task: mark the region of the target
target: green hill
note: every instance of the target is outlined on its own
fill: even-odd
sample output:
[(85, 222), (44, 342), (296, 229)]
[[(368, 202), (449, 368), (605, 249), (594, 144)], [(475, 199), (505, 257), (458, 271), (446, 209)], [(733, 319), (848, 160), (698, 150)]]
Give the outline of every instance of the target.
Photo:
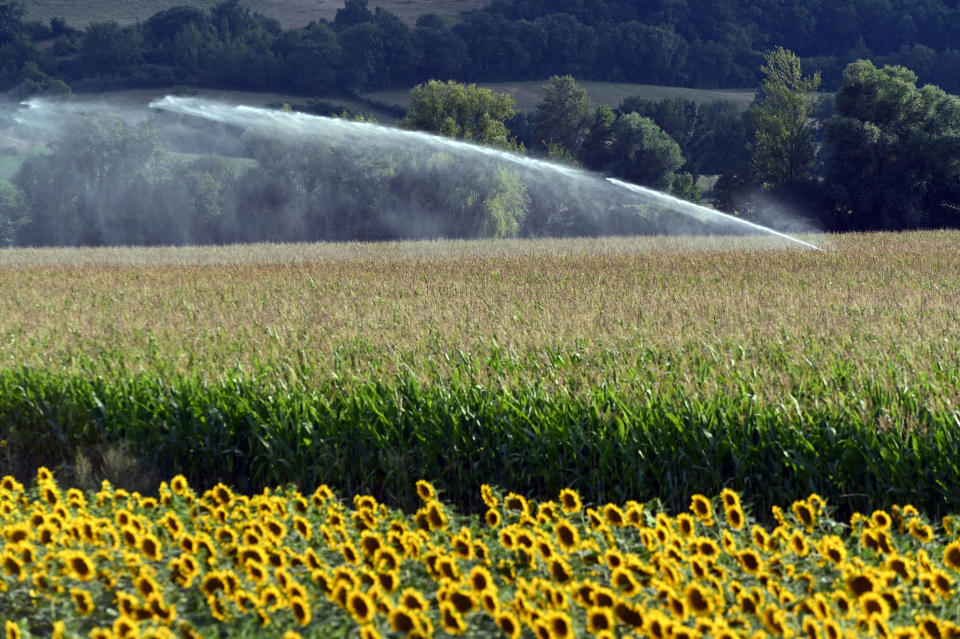
[[(205, 8), (218, 4), (221, 0), (196, 0), (189, 2), (173, 0), (25, 0), (28, 20), (48, 21), (51, 17), (64, 17), (71, 26), (82, 27), (90, 23), (115, 20), (123, 25), (145, 20), (158, 11), (185, 4)], [(313, 20), (334, 18), (336, 10), (344, 6), (343, 0), (244, 0), (243, 4), (260, 13), (278, 19), (285, 28), (301, 27)], [(371, 0), (370, 7), (383, 7), (412, 25), (421, 14), (434, 13), (452, 19), (460, 12), (484, 6), (486, 0)]]

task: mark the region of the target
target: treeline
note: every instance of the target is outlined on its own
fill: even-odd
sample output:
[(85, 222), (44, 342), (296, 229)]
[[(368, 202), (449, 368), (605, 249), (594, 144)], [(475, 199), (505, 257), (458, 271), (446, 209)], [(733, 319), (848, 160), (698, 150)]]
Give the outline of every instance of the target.
[[(638, 198), (589, 174), (565, 172), (533, 159), (541, 157), (663, 191), (697, 203), (705, 196), (715, 208), (782, 230), (890, 230), (960, 227), (960, 98), (932, 85), (919, 86), (911, 70), (859, 61), (848, 66), (835, 96), (819, 94), (819, 76), (804, 75), (798, 56), (780, 47), (766, 55), (759, 98), (746, 113), (727, 102), (699, 104), (683, 99), (652, 101), (628, 97), (617, 109), (593, 104), (571, 76), (554, 76), (544, 86), (544, 98), (531, 113), (518, 113), (512, 95), (451, 81), (423, 83), (411, 91), (411, 108), (397, 128), (332, 120), (309, 120), (290, 113), (291, 128), (239, 128), (157, 111), (139, 122), (70, 108), (41, 112), (42, 130), (57, 129), (44, 150), (27, 156), (10, 182), (0, 182), (0, 245), (99, 245), (188, 244), (263, 241), (339, 241), (487, 237), (575, 236), (608, 234), (736, 232), (736, 228), (702, 224), (673, 208), (638, 204)], [(444, 138), (456, 138), (489, 148), (452, 147)], [(437, 134), (413, 139), (410, 129)], [(512, 155), (490, 158), (491, 147)]]
[[(652, 101), (637, 97), (624, 100), (617, 109), (594, 105), (571, 76), (554, 76), (544, 86), (544, 98), (530, 114), (517, 114), (505, 122), (510, 128), (489, 137), (459, 126), (446, 126), (467, 104), (454, 84), (433, 82), (417, 87), (404, 125), (499, 146), (526, 146), (528, 151), (698, 202), (704, 194), (700, 186), (710, 186), (707, 195), (715, 208), (783, 230), (893, 230), (960, 227), (960, 98), (932, 85), (919, 86), (915, 72), (900, 66), (879, 67), (864, 59), (848, 65), (836, 95), (822, 94), (820, 74), (804, 75), (801, 58), (780, 46), (767, 54), (760, 69), (763, 78), (757, 100), (745, 113), (725, 102), (701, 104), (680, 98)], [(485, 117), (506, 115), (488, 110)]]
[(843, 68), (857, 59), (873, 59), (878, 65), (897, 64), (912, 68), (923, 82), (935, 83), (949, 91), (960, 92), (960, 5), (942, 0), (810, 0), (787, 3), (746, 0), (659, 0), (641, 3), (625, 0), (496, 0), (487, 7), (464, 13), (454, 25), (428, 13), (410, 27), (389, 11), (368, 8), (367, 0), (348, 0), (332, 21), (318, 20), (301, 29), (284, 30), (276, 20), (251, 11), (236, 0), (227, 0), (207, 11), (184, 5), (159, 12), (143, 22), (123, 27), (115, 22), (94, 23), (81, 30), (57, 18), (46, 23), (24, 22), (22, 2), (0, 2), (0, 89), (19, 95), (184, 84), (207, 87), (294, 92), (309, 95), (406, 87), (434, 78), (467, 81), (500, 81), (570, 74), (577, 78), (713, 88), (757, 86), (763, 53), (780, 44), (800, 54), (807, 72), (820, 71), (824, 89), (833, 90), (841, 85)]

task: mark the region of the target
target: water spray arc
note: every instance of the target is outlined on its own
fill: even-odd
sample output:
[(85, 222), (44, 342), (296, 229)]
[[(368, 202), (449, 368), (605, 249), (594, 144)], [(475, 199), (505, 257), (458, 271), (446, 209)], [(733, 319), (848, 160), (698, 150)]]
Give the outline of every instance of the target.
[(782, 238), (808, 248), (820, 251), (821, 248), (792, 236), (746, 220), (712, 209), (698, 205), (655, 190), (607, 177), (607, 181), (615, 185), (654, 200), (659, 201), (676, 210), (695, 217), (699, 217), (706, 213), (712, 216), (720, 216), (733, 224), (738, 225)]
[(605, 199), (623, 200), (623, 190), (630, 192), (635, 202), (657, 207), (681, 214), (688, 218), (742, 232), (758, 233), (789, 241), (805, 248), (820, 250), (817, 246), (770, 228), (754, 223), (647, 188), (581, 170), (496, 149), (475, 145), (428, 133), (293, 112), (225, 104), (201, 99), (168, 96), (150, 103), (151, 108), (205, 119), (239, 127), (269, 129), (279, 135), (286, 135), (300, 140), (312, 137), (335, 137), (356, 145), (380, 145), (386, 148), (393, 144), (397, 148), (417, 148), (442, 152), (474, 161), (490, 161), (492, 169), (506, 162), (520, 168), (527, 178), (538, 179), (547, 185), (554, 184), (562, 178), (565, 186), (583, 195), (587, 202)]

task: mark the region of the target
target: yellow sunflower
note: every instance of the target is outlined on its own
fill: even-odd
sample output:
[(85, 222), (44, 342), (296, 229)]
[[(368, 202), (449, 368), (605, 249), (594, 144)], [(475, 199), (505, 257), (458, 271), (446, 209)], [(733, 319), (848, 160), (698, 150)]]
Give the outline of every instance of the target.
[(77, 588), (72, 588), (70, 591), (70, 596), (74, 603), (78, 613), (85, 616), (91, 615), (95, 609), (95, 604), (89, 591)]
[(310, 605), (306, 599), (301, 597), (292, 597), (288, 604), (298, 625), (305, 626), (311, 621), (311, 610)]
[(559, 500), (562, 510), (568, 514), (572, 514), (580, 511), (582, 507), (582, 502), (579, 494), (572, 489), (567, 488), (560, 491), (558, 500)]
[(960, 540), (955, 540), (944, 547), (942, 559), (944, 565), (956, 571), (960, 572)]
[(519, 639), (522, 633), (522, 626), (520, 622), (514, 614), (510, 612), (500, 612), (495, 618), (497, 625), (504, 634), (510, 639)]
[(376, 610), (373, 602), (368, 594), (359, 590), (354, 590), (347, 594), (346, 607), (348, 612), (355, 621), (360, 624), (368, 623), (373, 617)]

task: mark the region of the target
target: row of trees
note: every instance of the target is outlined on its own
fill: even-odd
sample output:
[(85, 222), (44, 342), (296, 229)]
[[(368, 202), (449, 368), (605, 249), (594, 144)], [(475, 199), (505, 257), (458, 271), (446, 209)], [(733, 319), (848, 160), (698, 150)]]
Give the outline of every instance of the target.
[(0, 244), (167, 244), (278, 240), (376, 240), (406, 238), (571, 235), (702, 230), (665, 211), (642, 210), (628, 194), (602, 193), (553, 171), (523, 169), (522, 155), (550, 157), (697, 201), (701, 194), (696, 185), (702, 175), (718, 176), (713, 205), (741, 216), (779, 226), (785, 210), (826, 230), (960, 227), (960, 98), (931, 85), (918, 87), (915, 74), (902, 67), (878, 67), (866, 60), (849, 65), (837, 95), (818, 98), (819, 77), (804, 75), (798, 57), (781, 47), (766, 56), (759, 99), (746, 113), (726, 103), (698, 104), (680, 99), (653, 102), (631, 97), (615, 109), (594, 106), (571, 76), (555, 76), (546, 83), (543, 101), (529, 114), (518, 114), (513, 97), (469, 84), (431, 81), (412, 90), (412, 107), (399, 126), (465, 140), (518, 155), (515, 161), (497, 161), (426, 138), (414, 141), (382, 128), (301, 140), (237, 131), (164, 114), (137, 125), (106, 115), (86, 115), (61, 123), (63, 134), (51, 142), (49, 152), (28, 157), (11, 183), (0, 184)]
[[(718, 177), (712, 203), (719, 208), (758, 221), (782, 226), (788, 217), (809, 226), (837, 230), (900, 229), (960, 226), (960, 98), (932, 85), (918, 86), (915, 72), (900, 66), (879, 67), (863, 59), (846, 67), (841, 86), (834, 96), (820, 94), (821, 75), (804, 75), (801, 58), (780, 46), (765, 56), (758, 99), (746, 113), (725, 102), (700, 104), (684, 99), (652, 101), (629, 97), (615, 110), (605, 106), (595, 107), (571, 76), (554, 76), (544, 86), (544, 97), (531, 114), (516, 114), (510, 109), (484, 107), (497, 103), (491, 91), (452, 83), (431, 82), (414, 89), (414, 100), (403, 125), (507, 148), (526, 147), (527, 151), (698, 201), (702, 194), (697, 184), (701, 176)], [(466, 120), (483, 123), (490, 136), (452, 122)], [(469, 95), (486, 93), (486, 99), (469, 99)]]
[(605, 105), (595, 107), (584, 89), (580, 87), (572, 76), (552, 76), (543, 87), (544, 97), (532, 113), (517, 113), (513, 96), (455, 82), (430, 81), (413, 89), (410, 108), (401, 126), (543, 157), (675, 194), (696, 201), (703, 195), (695, 185), (697, 176), (723, 173), (738, 148), (745, 158), (747, 124), (742, 112), (732, 103), (720, 101), (702, 104), (683, 99), (672, 99), (656, 102), (635, 98), (628, 98), (615, 110)]
[(818, 99), (819, 75), (803, 76), (799, 59), (791, 52), (779, 47), (767, 56), (763, 71), (765, 76), (758, 99), (748, 114), (752, 130), (744, 162), (731, 164), (721, 177), (718, 206), (745, 216), (774, 216), (785, 209), (814, 221), (820, 227), (836, 230), (864, 230), (960, 227), (960, 98), (932, 85), (918, 86), (916, 73), (899, 65), (879, 68), (866, 59), (847, 66), (837, 94)]
[[(779, 42), (802, 54), (804, 68), (820, 70), (825, 89), (837, 89), (845, 66), (856, 59), (873, 59), (882, 64), (902, 64), (917, 71), (923, 81), (935, 83), (953, 92), (960, 90), (960, 5), (943, 0), (804, 0), (788, 3), (741, 0), (659, 0), (641, 3), (624, 0), (496, 0), (488, 7), (464, 13), (453, 26), (435, 15), (423, 15), (412, 28), (381, 7), (371, 11), (366, 0), (348, 0), (333, 21), (316, 21), (301, 29), (283, 30), (277, 21), (251, 11), (235, 0), (227, 0), (206, 11), (185, 4), (159, 12), (142, 23), (123, 27), (114, 22), (94, 23), (79, 31), (57, 18), (48, 24), (23, 22), (23, 3), (0, 0), (0, 90), (17, 89), (18, 94), (75, 90), (182, 84), (231, 88), (280, 90), (316, 95), (336, 90), (359, 91), (408, 86), (434, 78), (468, 81), (499, 81), (569, 74), (589, 79), (705, 87), (757, 86), (763, 53)], [(42, 51), (35, 44), (46, 40)]]

